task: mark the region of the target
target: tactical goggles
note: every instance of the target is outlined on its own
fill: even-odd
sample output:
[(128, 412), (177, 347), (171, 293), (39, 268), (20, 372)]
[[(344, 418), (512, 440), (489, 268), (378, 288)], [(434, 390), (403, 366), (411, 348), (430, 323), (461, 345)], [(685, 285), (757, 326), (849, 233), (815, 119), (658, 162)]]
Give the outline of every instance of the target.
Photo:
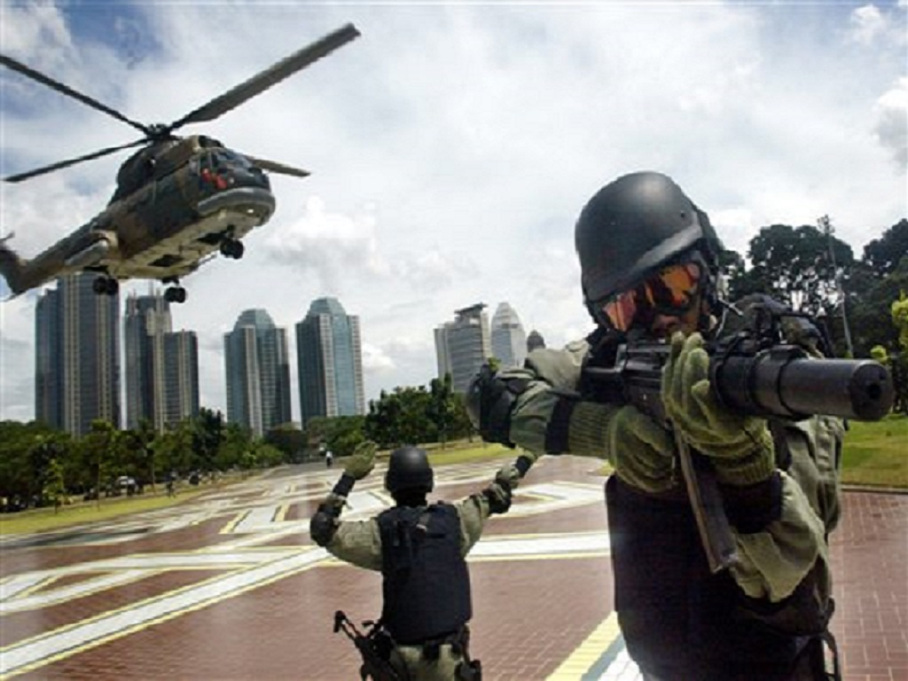
[(683, 314), (690, 309), (700, 288), (702, 272), (701, 266), (695, 261), (667, 266), (660, 270), (634, 288), (608, 298), (599, 306), (603, 316), (614, 329), (623, 332), (629, 330), (635, 322), (650, 321), (657, 313), (670, 314)]

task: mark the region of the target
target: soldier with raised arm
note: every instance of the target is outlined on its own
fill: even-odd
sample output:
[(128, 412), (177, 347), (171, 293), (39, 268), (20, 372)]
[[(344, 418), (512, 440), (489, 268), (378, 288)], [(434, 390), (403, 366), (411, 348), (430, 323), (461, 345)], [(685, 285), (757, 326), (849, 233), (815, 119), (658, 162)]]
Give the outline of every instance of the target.
[(374, 467), (375, 444), (364, 442), (348, 460), (341, 478), (311, 520), (309, 533), (314, 541), (339, 559), (360, 567), (383, 573), (383, 606), (380, 625), (387, 638), (387, 660), (400, 678), (412, 681), (479, 681), (480, 664), (469, 657), (469, 627), (472, 611), (469, 572), (464, 558), (479, 539), (489, 515), (508, 511), (512, 492), (529, 463), (526, 457), (503, 467), (487, 487), (454, 504), (441, 501), (429, 503), (427, 497), (434, 487), (434, 473), (424, 450), (410, 445), (392, 451), (384, 484), (396, 504), (368, 520), (342, 521), (339, 516), (355, 481), (366, 477)]

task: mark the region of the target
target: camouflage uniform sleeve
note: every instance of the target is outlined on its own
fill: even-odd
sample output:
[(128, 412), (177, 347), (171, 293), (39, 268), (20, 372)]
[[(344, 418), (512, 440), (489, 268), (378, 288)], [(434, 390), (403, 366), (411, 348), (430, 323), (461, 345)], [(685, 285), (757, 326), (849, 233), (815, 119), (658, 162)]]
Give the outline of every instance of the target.
[(466, 556), (481, 536), (485, 523), (490, 514), (489, 500), (481, 493), (476, 493), (455, 504), (460, 519), (461, 535), (461, 555)]
[(731, 571), (737, 582), (747, 596), (778, 602), (788, 597), (809, 574), (816, 579), (823, 596), (829, 596), (830, 577), (827, 535), (839, 520), (839, 469), (843, 428), (840, 419), (818, 416), (796, 423), (789, 423), (784, 426), (784, 435), (791, 458), (786, 471), (781, 472), (782, 484), (781, 514), (760, 532), (736, 535), (740, 561)]
[(380, 533), (377, 520), (373, 518), (365, 521), (341, 521), (334, 535), (325, 548), (333, 555), (339, 559), (365, 569), (380, 571), (382, 566), (382, 557)]
[[(584, 340), (569, 344), (563, 350), (539, 349), (528, 355), (525, 365), (536, 377), (517, 399), (512, 412), (510, 435), (513, 442), (536, 456), (546, 453), (546, 440), (552, 425), (553, 415), (558, 413), (557, 407), (567, 396), (574, 395), (579, 384), (584, 360), (589, 349), (588, 343)], [(572, 454), (602, 456), (604, 452), (599, 448), (601, 425), (595, 419), (570, 417), (569, 431)], [(588, 405), (589, 409), (581, 410), (587, 416), (591, 408), (594, 412), (607, 407), (582, 402), (578, 405)]]

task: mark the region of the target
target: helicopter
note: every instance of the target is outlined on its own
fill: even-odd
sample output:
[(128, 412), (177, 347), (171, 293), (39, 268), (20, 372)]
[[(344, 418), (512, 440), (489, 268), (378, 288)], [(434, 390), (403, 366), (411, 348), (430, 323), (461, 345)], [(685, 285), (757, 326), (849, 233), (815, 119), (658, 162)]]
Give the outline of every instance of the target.
[(212, 121), (360, 35), (354, 24), (346, 24), (169, 124), (144, 124), (1, 53), (0, 64), (141, 131), (143, 138), (3, 178), (8, 182), (18, 182), (127, 149), (139, 147), (119, 168), (114, 195), (102, 212), (30, 260), (19, 257), (7, 244), (13, 233), (0, 238), (0, 271), (15, 296), (66, 274), (85, 271), (98, 273), (92, 287), (96, 294), (116, 295), (120, 281), (131, 279), (156, 279), (168, 286), (163, 295), (168, 302), (185, 302), (187, 295), (179, 280), (219, 253), (234, 260), (244, 256), (243, 235), (271, 219), (276, 203), (265, 171), (297, 177), (308, 177), (309, 171), (232, 150), (214, 138), (203, 135), (176, 136), (175, 131), (187, 124)]

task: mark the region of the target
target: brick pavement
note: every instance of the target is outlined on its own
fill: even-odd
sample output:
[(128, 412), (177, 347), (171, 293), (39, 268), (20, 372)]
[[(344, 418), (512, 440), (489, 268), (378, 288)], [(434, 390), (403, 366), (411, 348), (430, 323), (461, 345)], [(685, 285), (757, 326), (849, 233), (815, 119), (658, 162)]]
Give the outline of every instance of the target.
[[(329, 681), (358, 678), (358, 657), (349, 641), (331, 632), (334, 610), (342, 608), (357, 622), (379, 614), (381, 576), (338, 563), (310, 543), (306, 530), (308, 516), (338, 475), (337, 471), (286, 469), (277, 474), (219, 491), (173, 508), (96, 526), (0, 543), (0, 677), (28, 679), (308, 679)], [(630, 681), (639, 677), (627, 657), (614, 618), (601, 477), (591, 473), (592, 462), (571, 457), (548, 457), (535, 467), (508, 516), (492, 518), (470, 561), (474, 595), (473, 653), (483, 661), (486, 680), (603, 678)], [(832, 626), (841, 644), (847, 681), (908, 681), (908, 495), (846, 492), (842, 524), (834, 535), (832, 556), (838, 609)], [(485, 485), (498, 464), (442, 466), (437, 492), (446, 499), (456, 499)], [(369, 516), (386, 501), (379, 471), (358, 486), (344, 517)]]

